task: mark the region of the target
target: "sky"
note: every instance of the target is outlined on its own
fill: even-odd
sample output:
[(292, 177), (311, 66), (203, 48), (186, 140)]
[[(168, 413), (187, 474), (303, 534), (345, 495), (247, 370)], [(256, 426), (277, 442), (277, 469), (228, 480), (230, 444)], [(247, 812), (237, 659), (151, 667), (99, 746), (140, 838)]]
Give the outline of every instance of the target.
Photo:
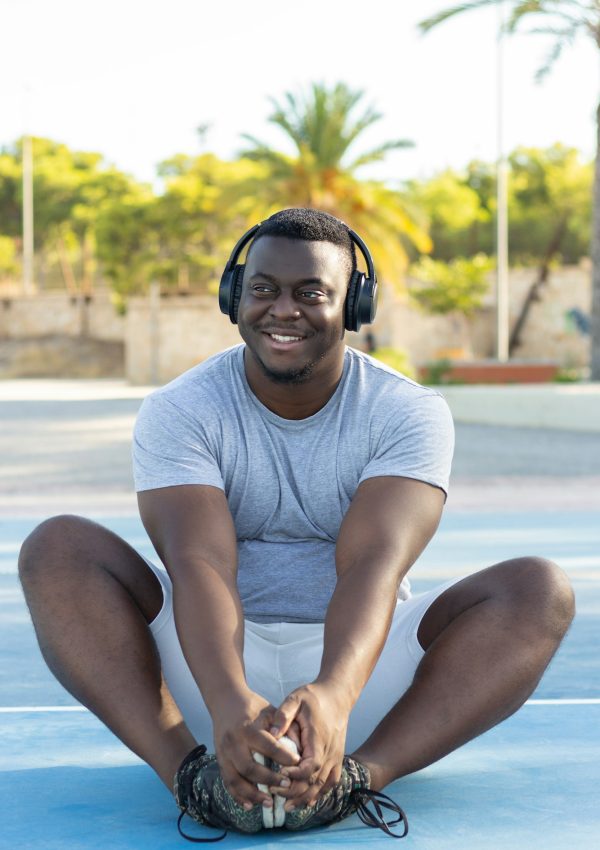
[[(303, 92), (311, 82), (343, 83), (364, 91), (364, 106), (372, 104), (385, 116), (365, 134), (354, 153), (396, 138), (410, 139), (415, 147), (395, 152), (363, 175), (394, 183), (412, 178), (425, 178), (448, 167), (459, 169), (475, 158), (493, 161), (497, 158), (497, 8), (486, 9), (459, 16), (424, 36), (417, 29), (418, 21), (451, 4), (451, 0), (306, 0), (294, 3), (283, 0), (209, 0), (50, 0), (0, 0), (0, 147), (12, 145), (24, 132), (51, 138), (76, 149), (99, 151), (110, 163), (144, 181), (155, 181), (157, 163), (177, 153), (196, 154), (208, 149), (227, 159), (243, 150), (242, 132), (248, 133), (286, 151), (286, 137), (267, 121), (272, 108), (270, 98), (281, 99), (285, 91)], [(553, 42), (543, 35), (516, 35), (504, 40), (503, 140), (506, 151), (520, 145), (544, 147), (559, 141), (581, 150), (585, 158), (592, 158), (595, 146), (595, 113), (600, 87), (599, 52), (584, 36), (565, 52), (542, 85), (533, 78)], [(209, 124), (203, 142), (195, 129)]]

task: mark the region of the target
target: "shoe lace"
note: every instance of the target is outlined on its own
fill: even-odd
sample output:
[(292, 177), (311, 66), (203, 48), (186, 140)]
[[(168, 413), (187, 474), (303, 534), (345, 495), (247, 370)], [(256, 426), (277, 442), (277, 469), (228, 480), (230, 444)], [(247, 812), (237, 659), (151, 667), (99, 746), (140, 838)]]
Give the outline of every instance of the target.
[[(384, 793), (366, 788), (354, 792), (354, 801), (356, 805), (356, 811), (362, 822), (368, 826), (380, 829), (389, 836), (396, 838), (404, 838), (408, 832), (408, 822), (405, 812), (396, 802)], [(392, 832), (390, 828), (403, 823), (403, 831), (400, 835)], [(398, 816), (392, 820), (386, 820), (385, 808)], [(370, 803), (375, 811), (367, 808)]]
[[(196, 837), (186, 834), (182, 829), (181, 824), (184, 816), (190, 813), (186, 805), (182, 810), (178, 818), (177, 825), (179, 833), (182, 837), (191, 842), (198, 843), (213, 843), (221, 840), (225, 838), (227, 834), (227, 829), (221, 835), (214, 837)], [(181, 765), (177, 775), (191, 762), (206, 754), (206, 746), (200, 745), (190, 752)], [(183, 788), (185, 800), (189, 799), (193, 792), (193, 775), (190, 771), (184, 774)]]
[(186, 807), (180, 814), (178, 818), (177, 825), (179, 833), (182, 837), (191, 842), (198, 843), (213, 843), (224, 839), (228, 834), (226, 829), (221, 835), (214, 837), (194, 837), (187, 834), (182, 830), (181, 825), (182, 819), (188, 812)]

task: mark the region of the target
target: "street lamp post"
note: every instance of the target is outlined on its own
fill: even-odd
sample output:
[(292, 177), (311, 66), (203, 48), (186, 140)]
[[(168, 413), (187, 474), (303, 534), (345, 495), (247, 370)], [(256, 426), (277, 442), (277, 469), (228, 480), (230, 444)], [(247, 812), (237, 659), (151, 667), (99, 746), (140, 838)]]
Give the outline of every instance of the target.
[(22, 289), (25, 296), (33, 295), (34, 289), (34, 235), (33, 212), (33, 164), (32, 141), (31, 136), (25, 134), (23, 138), (22, 153), (22, 195), (23, 199), (22, 208), (23, 261), (23, 268)]
[(504, 22), (503, 2), (499, 2), (498, 7), (497, 72), (497, 148), (498, 152), (497, 167), (497, 205), (496, 228), (497, 262), (496, 295), (496, 357), (501, 363), (509, 360), (509, 298), (508, 275), (508, 167), (504, 150), (503, 130), (504, 102), (503, 60), (504, 38), (503, 26)]

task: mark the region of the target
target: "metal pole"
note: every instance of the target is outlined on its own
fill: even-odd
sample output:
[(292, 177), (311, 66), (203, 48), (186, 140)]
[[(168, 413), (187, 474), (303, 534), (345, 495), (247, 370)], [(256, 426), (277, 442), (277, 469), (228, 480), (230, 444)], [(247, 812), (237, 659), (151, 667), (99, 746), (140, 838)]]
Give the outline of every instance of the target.
[(501, 363), (509, 360), (509, 296), (508, 273), (508, 166), (504, 151), (503, 128), (504, 104), (503, 65), (504, 34), (503, 29), (504, 18), (502, 1), (498, 5), (497, 76), (497, 148), (498, 152), (497, 169), (497, 230), (496, 235), (497, 253), (496, 306), (496, 357)]
[(33, 165), (32, 140), (30, 136), (23, 136), (22, 158), (22, 194), (23, 198), (22, 213), (23, 259), (23, 273), (22, 286), (24, 296), (31, 296), (34, 291), (34, 233), (33, 210)]

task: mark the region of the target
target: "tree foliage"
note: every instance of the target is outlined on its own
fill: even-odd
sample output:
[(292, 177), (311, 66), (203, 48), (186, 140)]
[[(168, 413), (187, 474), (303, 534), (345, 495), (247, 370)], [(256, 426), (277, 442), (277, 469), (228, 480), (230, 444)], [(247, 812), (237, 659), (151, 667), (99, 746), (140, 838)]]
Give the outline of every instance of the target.
[(484, 296), (489, 291), (490, 273), (494, 266), (494, 261), (482, 253), (470, 258), (458, 257), (447, 263), (424, 256), (409, 271), (417, 283), (410, 288), (410, 296), (427, 312), (439, 315), (459, 313), (467, 317), (482, 305)]
[(389, 140), (373, 149), (357, 153), (355, 146), (364, 132), (382, 117), (371, 105), (358, 112), (364, 94), (339, 83), (331, 88), (316, 82), (305, 96), (286, 92), (282, 103), (272, 100), (274, 110), (269, 120), (282, 130), (295, 148), (294, 154), (282, 153), (252, 136), (245, 136), (251, 147), (244, 151), (244, 156), (262, 165), (266, 174), (261, 191), (256, 187), (245, 187), (250, 194), (256, 188), (255, 218), (259, 219), (283, 207), (298, 206), (318, 208), (337, 216), (363, 235), (370, 247), (381, 276), (389, 282), (398, 283), (407, 264), (406, 242), (412, 244), (420, 251), (429, 251), (430, 238), (410, 212), (400, 194), (380, 182), (360, 179), (357, 172), (366, 165), (383, 160), (390, 151), (411, 146), (406, 139)]
[[(596, 0), (512, 0), (509, 5), (510, 13), (504, 29), (511, 34), (524, 22), (534, 24), (529, 32), (553, 37), (553, 44), (536, 75), (539, 80), (549, 72), (566, 47), (571, 46), (579, 35), (591, 37), (596, 47), (600, 49), (600, 2)], [(600, 103), (597, 108), (597, 128), (599, 142), (596, 153), (594, 181), (594, 207), (591, 246), (592, 268), (591, 353), (591, 379), (600, 381)], [(453, 16), (482, 7), (501, 4), (504, 0), (470, 0), (470, 2), (457, 4), (421, 22), (420, 26), (424, 33)]]
[[(553, 37), (553, 43), (537, 73), (538, 80), (543, 78), (561, 55), (565, 47), (572, 45), (578, 35), (583, 34), (592, 38), (597, 46), (600, 47), (600, 4), (595, 0), (512, 0), (509, 4), (509, 14), (503, 29), (508, 33), (514, 33), (521, 25), (533, 22), (529, 33), (547, 35)], [(502, 4), (505, 0), (470, 0), (470, 2), (456, 4), (420, 22), (421, 31), (426, 32), (441, 23), (459, 14), (485, 7)]]
[[(509, 195), (508, 199), (509, 249), (511, 264), (535, 265), (546, 256), (549, 246), (554, 243), (557, 224), (561, 222), (561, 236), (555, 252), (556, 258), (566, 264), (575, 264), (589, 253), (592, 212), (591, 204), (593, 173), (592, 163), (582, 161), (578, 151), (558, 143), (546, 149), (519, 147), (509, 154)], [(479, 253), (495, 253), (495, 219), (496, 213), (495, 164), (473, 161), (461, 172), (447, 170), (427, 180), (411, 181), (406, 186), (407, 198), (424, 212), (433, 244), (432, 257), (447, 262), (458, 256), (469, 256)]]
[(200, 291), (214, 290), (230, 251), (232, 237), (247, 225), (249, 200), (235, 192), (238, 185), (257, 176), (258, 166), (246, 160), (226, 162), (209, 153), (194, 157), (179, 154), (160, 164), (159, 173), (164, 182), (164, 191), (157, 195), (138, 187), (125, 198), (121, 209), (118, 204), (104, 209), (99, 221), (99, 252), (106, 272), (121, 295), (145, 291), (151, 279), (156, 279), (164, 287)]
[[(94, 277), (104, 276), (121, 299), (146, 290), (151, 279), (178, 290), (214, 291), (232, 245), (244, 229), (270, 212), (300, 200), (286, 196), (280, 179), (263, 157), (244, 157), (228, 163), (209, 152), (198, 156), (176, 155), (159, 165), (160, 193), (109, 166), (98, 153), (77, 152), (49, 140), (35, 139), (34, 150), (36, 246), (39, 266), (56, 267), (62, 284), (73, 292), (85, 291)], [(412, 237), (411, 257), (415, 260), (432, 248), (432, 260), (445, 262), (446, 267), (424, 261), (417, 266), (422, 282), (448, 289), (435, 295), (421, 288), (420, 301), (439, 311), (442, 301), (455, 299), (453, 310), (472, 310), (467, 295), (475, 296), (473, 271), (462, 258), (494, 252), (495, 178), (493, 164), (474, 161), (462, 173), (447, 170), (426, 180), (412, 181), (400, 193), (374, 181), (362, 181), (341, 163), (330, 176), (330, 210), (355, 227), (372, 248), (381, 278), (396, 281), (406, 246)], [(546, 150), (519, 148), (510, 155), (510, 238), (513, 262), (544, 262), (550, 244), (566, 262), (576, 262), (586, 251), (589, 234), (591, 164), (582, 163), (576, 151), (558, 144)], [(0, 153), (0, 277), (16, 276), (20, 247), (21, 209), (21, 146)], [(337, 118), (337, 133), (342, 126), (346, 147), (322, 140), (326, 130), (315, 131), (315, 145), (329, 163), (359, 137)], [(316, 185), (324, 186), (325, 174), (317, 170), (313, 176)], [(349, 162), (360, 163), (375, 153), (357, 155)], [(464, 289), (454, 279), (464, 273)], [(286, 174), (296, 175), (297, 162)]]
[[(38, 277), (44, 278), (52, 264), (60, 269), (62, 277), (68, 288), (91, 289), (96, 252), (96, 222), (104, 206), (121, 200), (136, 183), (116, 169), (105, 164), (99, 153), (71, 151), (66, 145), (35, 137), (32, 144), (34, 165), (33, 178), (35, 248), (38, 258)], [(16, 247), (21, 247), (22, 176), (22, 143), (18, 142), (12, 149), (5, 150), (0, 156), (0, 218), (3, 236), (14, 238)]]

